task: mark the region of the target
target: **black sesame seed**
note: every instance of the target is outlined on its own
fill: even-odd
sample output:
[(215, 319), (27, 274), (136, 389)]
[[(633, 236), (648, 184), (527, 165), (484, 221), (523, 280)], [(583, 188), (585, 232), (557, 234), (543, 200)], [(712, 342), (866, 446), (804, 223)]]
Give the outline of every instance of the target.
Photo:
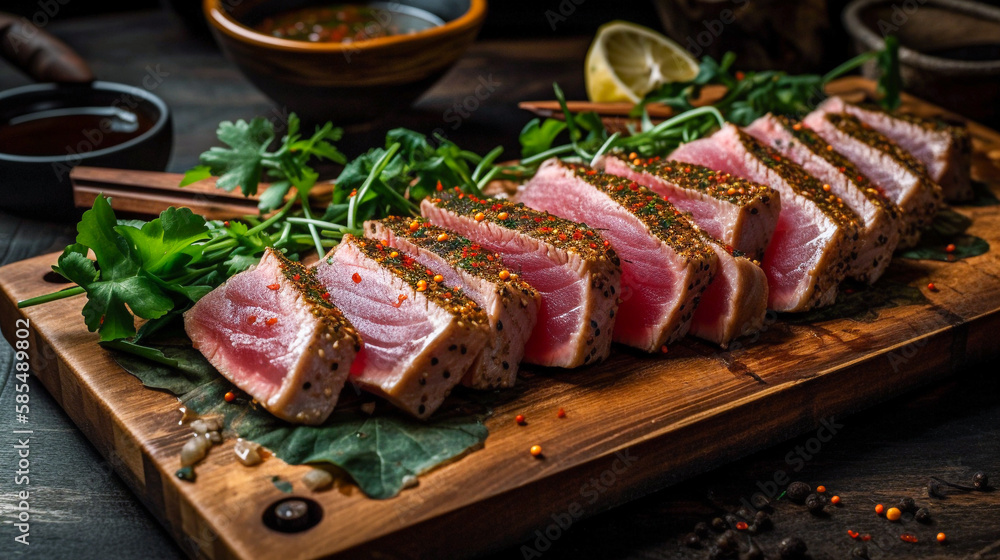
[(425, 405), (421, 404), (418, 408), (418, 414), (423, 414), (425, 411), (426, 410)]
[(445, 379), (451, 378), (450, 377), (451, 373), (447, 370), (444, 370), (443, 374), (442, 374)]
[(926, 508), (919, 508), (914, 515), (914, 519), (918, 522), (923, 523), (930, 523), (930, 511)]
[(823, 501), (818, 494), (813, 493), (808, 496), (805, 501), (805, 504), (809, 511), (814, 514), (818, 514), (822, 513), (825, 505)]
[(308, 382), (308, 381), (303, 384), (303, 390), (307, 390), (311, 389), (311, 382)]
[(421, 386), (426, 385), (426, 381), (427, 382), (425, 378), (421, 377), (418, 381), (418, 382)]
[(463, 343), (460, 348), (460, 352), (463, 356), (464, 355), (467, 353), (467, 348)]
[(330, 368), (331, 371), (335, 371), (338, 370), (339, 366), (339, 363), (335, 362), (333, 363), (331, 363)]
[(457, 349), (457, 345), (453, 344), (449, 346), (448, 350), (450, 351), (454, 351)]
[(437, 365), (439, 362), (438, 358), (434, 357), (432, 357), (430, 362), (432, 366)]
[(509, 368), (510, 367), (508, 362), (507, 361), (503, 361), (502, 364), (502, 366), (504, 370), (508, 370)]
[(985, 490), (989, 488), (989, 480), (988, 476), (985, 472), (979, 471), (974, 474), (972, 479), (973, 485), (976, 489), (981, 490)]
[(502, 321), (498, 320), (497, 323), (497, 330), (498, 332), (503, 330), (503, 325)]

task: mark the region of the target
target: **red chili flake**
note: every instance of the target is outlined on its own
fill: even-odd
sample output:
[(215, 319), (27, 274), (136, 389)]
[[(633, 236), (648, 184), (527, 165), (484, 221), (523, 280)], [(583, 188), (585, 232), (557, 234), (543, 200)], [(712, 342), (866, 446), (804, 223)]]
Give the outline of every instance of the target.
[(535, 222), (540, 223), (542, 222), (543, 218), (541, 217), (535, 217), (534, 220)]
[(660, 349), (661, 353), (665, 354), (668, 353), (668, 349), (667, 345), (662, 345)]
[(300, 274), (296, 274), (292, 276), (294, 281), (299, 281), (301, 277)]
[(945, 251), (949, 253), (953, 253), (956, 249), (956, 246), (953, 244), (948, 244), (945, 249)]
[(438, 191), (443, 191), (443, 186), (440, 180), (438, 182), (437, 180), (436, 189)]
[(748, 525), (747, 523), (743, 521), (739, 521), (736, 525), (736, 529), (742, 531), (748, 529)]
[(223, 223), (224, 227), (230, 227), (230, 222), (228, 221), (224, 221)]
[(330, 296), (331, 295), (327, 292), (323, 292), (325, 293), (321, 294), (321, 298), (325, 300), (329, 300)]
[(900, 535), (900, 539), (905, 542), (914, 543), (918, 542), (918, 539), (916, 535), (909, 533), (904, 533)]
[(355, 195), (356, 197), (357, 191), (356, 189), (352, 189), (351, 194), (350, 192), (349, 197), (352, 197), (352, 199)]
[(856, 539), (859, 537), (859, 533), (855, 531), (849, 529), (848, 528), (847, 533), (852, 539)]
[(102, 326), (105, 320), (105, 316), (103, 315), (102, 315), (99, 320), (99, 324)]
[(869, 534), (865, 534), (860, 537), (862, 541), (870, 541), (871, 539), (871, 535)]
[(605, 239), (604, 243), (603, 243), (605, 247), (609, 247), (610, 245), (610, 241), (606, 240)]
[(741, 81), (745, 78), (745, 74), (741, 71), (737, 71), (735, 74), (735, 78), (739, 81)]
[(352, 276), (352, 279), (355, 284), (359, 283), (362, 281), (359, 273), (355, 272)]
[(523, 425), (525, 422), (525, 418), (523, 415), (519, 414), (515, 416), (515, 422), (520, 425)]
[(253, 324), (256, 322), (257, 318), (257, 316), (255, 315), (250, 315), (247, 319), (248, 324)]
[(426, 269), (425, 271), (428, 276), (434, 276), (434, 272), (429, 269)]
[(277, 323), (279, 319), (275, 318), (268, 318), (265, 322), (266, 325), (271, 326)]
[(231, 402), (235, 400), (235, 394), (231, 391), (225, 393), (224, 398), (225, 402)]
[(408, 296), (404, 294), (400, 294), (396, 303), (391, 304), (394, 308), (399, 308), (406, 299), (408, 299)]
[(929, 291), (934, 292), (938, 292), (938, 290), (934, 283), (928, 283), (927, 287)]
[(685, 172), (683, 173), (689, 173), (691, 172), (691, 168), (689, 167), (685, 167), (683, 171)]
[(565, 418), (566, 414), (565, 410), (561, 407), (560, 407), (557, 412), (557, 417), (560, 418)]
[(589, 246), (592, 249), (596, 249), (597, 247), (598, 246), (594, 243), (590, 243)]
[(275, 283), (267, 286), (268, 289), (276, 291), (277, 290), (280, 288), (280, 285), (276, 283)]
[(446, 292), (441, 296), (444, 297), (446, 299), (451, 299), (452, 297), (452, 293), (450, 292)]
[(567, 240), (567, 236), (565, 234), (561, 233), (559, 235), (558, 233), (558, 238), (563, 241)]

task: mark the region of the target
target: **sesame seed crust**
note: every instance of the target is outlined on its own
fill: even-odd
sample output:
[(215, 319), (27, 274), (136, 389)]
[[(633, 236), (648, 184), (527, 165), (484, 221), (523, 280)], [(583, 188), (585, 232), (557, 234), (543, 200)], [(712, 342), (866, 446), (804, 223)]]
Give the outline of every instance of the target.
[(628, 164), (634, 171), (649, 173), (676, 185), (681, 188), (699, 191), (718, 199), (741, 206), (748, 205), (762, 198), (767, 199), (773, 194), (770, 187), (699, 165), (663, 159), (659, 157), (629, 159), (619, 152), (609, 157), (617, 157)]
[(606, 259), (616, 265), (619, 265), (619, 258), (608, 242), (595, 230), (584, 224), (564, 219), (505, 199), (489, 198), (481, 198), (456, 191), (455, 193), (447, 193), (429, 200), (437, 207), (474, 220), (477, 214), (483, 214), (481, 222), (487, 222), (579, 255), (585, 260), (593, 262)]

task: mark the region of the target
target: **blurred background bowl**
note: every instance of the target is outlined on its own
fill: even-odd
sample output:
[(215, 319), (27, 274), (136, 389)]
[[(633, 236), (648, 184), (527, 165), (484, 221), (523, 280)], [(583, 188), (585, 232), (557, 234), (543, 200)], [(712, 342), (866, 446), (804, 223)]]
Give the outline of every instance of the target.
[[(985, 124), (998, 125), (1000, 118), (1000, 8), (980, 3), (961, 0), (922, 0), (918, 2), (899, 2), (895, 0), (855, 0), (848, 5), (844, 13), (844, 23), (858, 51), (881, 48), (885, 36), (893, 34), (899, 37), (901, 72), (905, 88), (910, 93)], [(875, 68), (870, 64), (865, 70), (868, 77), (875, 77)]]
[(204, 0), (204, 13), (213, 34), (225, 53), (254, 85), (284, 109), (295, 112), (306, 121), (320, 122), (331, 121), (339, 125), (373, 121), (408, 107), (449, 69), (475, 39), (486, 15), (486, 0), (400, 0), (401, 5), (422, 9), (439, 17), (445, 24), (415, 33), (377, 38), (348, 44), (327, 42), (316, 43), (278, 38), (256, 31), (251, 27), (267, 16), (316, 4), (308, 0), (247, 0), (237, 3), (220, 0)]
[(51, 155), (22, 155), (0, 152), (0, 208), (26, 216), (51, 220), (77, 219), (80, 211), (75, 208), (70, 170), (78, 165), (154, 171), (164, 171), (170, 157), (173, 138), (171, 114), (166, 104), (158, 97), (147, 90), (117, 83), (97, 81), (89, 84), (35, 84), (0, 92), (0, 128), (19, 117), (46, 112), (63, 112), (75, 108), (115, 108), (124, 109), (138, 116), (142, 132), (127, 141), (112, 144), (105, 133), (98, 129), (79, 130), (79, 139), (70, 145), (53, 145)]

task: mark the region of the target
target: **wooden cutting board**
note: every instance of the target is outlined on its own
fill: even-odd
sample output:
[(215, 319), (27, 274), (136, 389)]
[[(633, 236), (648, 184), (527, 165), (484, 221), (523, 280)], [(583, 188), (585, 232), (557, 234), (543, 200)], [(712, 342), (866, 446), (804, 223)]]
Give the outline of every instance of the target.
[[(1000, 328), (1000, 250), (956, 263), (896, 260), (879, 287), (906, 285), (922, 293), (927, 301), (876, 309), (877, 319), (836, 319), (804, 325), (774, 319), (760, 336), (726, 352), (691, 339), (671, 348), (668, 354), (649, 356), (618, 347), (605, 363), (573, 371), (530, 370), (486, 422), (491, 433), (483, 448), (420, 478), (419, 485), (385, 501), (369, 500), (347, 481), (323, 493), (310, 493), (300, 481), (309, 468), (289, 466), (274, 457), (251, 469), (236, 463), (230, 439), (214, 449), (199, 467), (195, 484), (176, 479), (179, 449), (189, 434), (173, 395), (147, 389), (113, 362), (82, 324), (80, 297), (18, 311), (14, 302), (59, 288), (46, 280), (55, 253), (0, 268), (0, 324), (12, 344), (18, 319), (29, 320), (30, 361), (34, 374), (185, 550), (195, 557), (304, 559), (322, 557), (446, 558), (518, 544), (542, 553), (572, 523), (763, 447), (836, 422), (838, 418), (1000, 353), (995, 334)], [(312, 497), (325, 513), (318, 526), (295, 535), (276, 532), (262, 524), (262, 515), (275, 501), (287, 497), (270, 480), (276, 475), (293, 483), (293, 495)], [(1000, 134), (973, 124), (975, 176), (1000, 193)], [(975, 221), (970, 231), (1000, 249), (1000, 206), (959, 208)], [(835, 85), (838, 93), (870, 89), (871, 83), (852, 78)], [(930, 115), (940, 110), (907, 98), (906, 110)], [(543, 446), (544, 459), (533, 458), (527, 451), (534, 443)], [(518, 413), (528, 418), (526, 427), (513, 422)], [(565, 408), (566, 418), (556, 418), (557, 409)], [(932, 280), (939, 291), (927, 291)]]

